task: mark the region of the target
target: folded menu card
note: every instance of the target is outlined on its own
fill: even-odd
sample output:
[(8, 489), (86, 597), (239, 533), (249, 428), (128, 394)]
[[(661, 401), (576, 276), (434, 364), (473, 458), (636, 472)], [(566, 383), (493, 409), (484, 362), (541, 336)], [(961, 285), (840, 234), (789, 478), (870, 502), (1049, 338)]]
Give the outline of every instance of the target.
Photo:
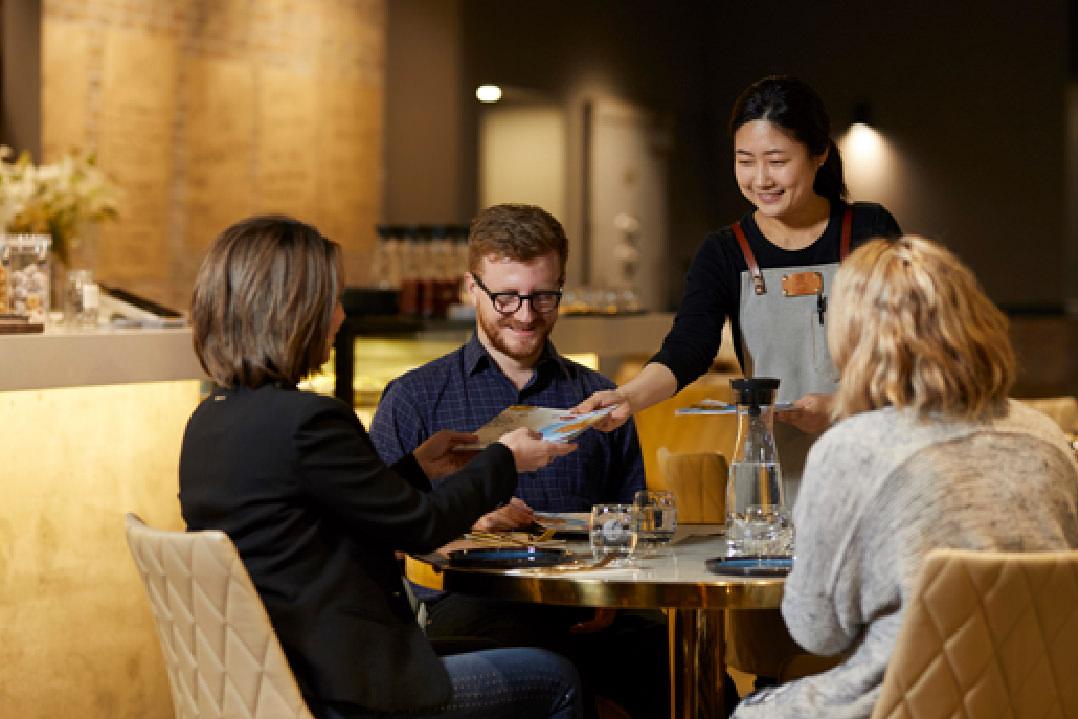
[(539, 432), (545, 441), (562, 442), (570, 441), (614, 410), (614, 405), (587, 413), (573, 414), (566, 409), (520, 405), (511, 405), (489, 422), (475, 431), (479, 438), (478, 443), (471, 445), (460, 445), (456, 449), (475, 449), (482, 448), (496, 441), (505, 433), (521, 427), (526, 427)]
[[(725, 414), (735, 414), (738, 405), (722, 401), (709, 399), (704, 399), (690, 406), (679, 408), (675, 410), (675, 415), (702, 415)], [(774, 410), (780, 411), (793, 409), (793, 402), (779, 402), (772, 405)]]
[(570, 513), (553, 513), (535, 512), (536, 519), (541, 526), (555, 529), (555, 536), (578, 535), (587, 535), (590, 512)]

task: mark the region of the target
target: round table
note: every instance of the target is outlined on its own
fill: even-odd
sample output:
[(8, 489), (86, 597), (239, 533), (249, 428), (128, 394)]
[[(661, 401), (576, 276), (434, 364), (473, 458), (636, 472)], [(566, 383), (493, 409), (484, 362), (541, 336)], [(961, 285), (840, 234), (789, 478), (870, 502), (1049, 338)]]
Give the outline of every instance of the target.
[[(434, 554), (406, 558), (405, 571), (410, 580), (428, 588), (544, 604), (624, 608), (661, 608), (670, 610), (675, 640), (672, 673), (675, 718), (723, 717), (723, 609), (770, 609), (780, 606), (784, 581), (779, 578), (749, 578), (720, 576), (707, 571), (705, 561), (722, 553), (723, 544), (716, 525), (692, 525), (680, 527), (677, 535), (661, 556), (637, 558), (631, 566), (573, 570), (555, 568), (503, 569), (464, 568), (450, 565), (445, 554), (456, 546), (451, 544)], [(586, 542), (568, 542), (564, 545), (575, 552), (591, 556)]]

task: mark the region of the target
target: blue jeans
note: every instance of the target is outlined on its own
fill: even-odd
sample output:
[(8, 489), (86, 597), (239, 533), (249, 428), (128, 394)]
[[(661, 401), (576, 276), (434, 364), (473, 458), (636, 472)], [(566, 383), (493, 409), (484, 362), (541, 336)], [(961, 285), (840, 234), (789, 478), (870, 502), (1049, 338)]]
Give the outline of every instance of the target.
[(614, 700), (632, 716), (641, 719), (664, 717), (669, 714), (668, 626), (659, 610), (619, 610), (611, 626), (593, 633), (570, 634), (570, 626), (594, 616), (594, 609), (522, 603), (455, 593), (450, 593), (428, 607), (429, 615), (426, 633), (440, 655), (496, 647), (543, 647), (572, 660), (581, 675), (585, 716), (594, 717), (594, 694)]
[(333, 706), (325, 708), (325, 719), (362, 719), (380, 717), (397, 717), (414, 719), (580, 719), (582, 712), (579, 677), (571, 662), (555, 653), (535, 648), (504, 648), (458, 654), (441, 658), (451, 680), (452, 694), (448, 704), (428, 710), (388, 714), (370, 712), (358, 707)]

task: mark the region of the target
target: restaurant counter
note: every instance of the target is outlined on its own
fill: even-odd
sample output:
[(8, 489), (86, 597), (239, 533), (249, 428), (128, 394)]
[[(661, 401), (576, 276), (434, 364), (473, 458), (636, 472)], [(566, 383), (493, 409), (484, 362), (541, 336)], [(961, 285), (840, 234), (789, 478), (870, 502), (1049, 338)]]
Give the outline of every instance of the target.
[(124, 539), (123, 513), (134, 510), (156, 528), (181, 529), (177, 496), (177, 465), (182, 431), (201, 394), (203, 374), (192, 349), (190, 329), (67, 332), (55, 329), (39, 335), (0, 335), (0, 463), (0, 667), (0, 705), (4, 716), (66, 716), (74, 707), (87, 716), (146, 718), (171, 716), (170, 695), (149, 606)]

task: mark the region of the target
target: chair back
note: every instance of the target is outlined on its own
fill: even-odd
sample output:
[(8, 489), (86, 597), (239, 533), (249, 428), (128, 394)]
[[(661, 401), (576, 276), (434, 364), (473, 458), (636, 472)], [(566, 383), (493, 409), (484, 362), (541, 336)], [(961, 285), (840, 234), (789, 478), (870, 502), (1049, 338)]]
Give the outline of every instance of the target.
[(657, 454), (659, 468), (668, 489), (674, 493), (678, 504), (678, 521), (685, 524), (708, 523), (722, 524), (725, 520), (725, 494), (728, 472), (727, 460), (722, 454), (715, 452), (672, 452), (666, 447), (659, 447)]
[(704, 399), (730, 400), (734, 397), (728, 381), (735, 375), (708, 374), (691, 383), (674, 396), (636, 413), (634, 417), (644, 459), (648, 488), (669, 489), (658, 460), (658, 449), (665, 446), (672, 452), (717, 452), (729, 457), (736, 443), (737, 419), (735, 415), (705, 415), (679, 416), (675, 414), (676, 409), (691, 405)]
[(1062, 396), (1060, 397), (1020, 399), (1023, 403), (1045, 414), (1055, 421), (1066, 434), (1078, 434), (1078, 399), (1071, 396)]
[(1077, 717), (1078, 709), (1078, 551), (1006, 553), (937, 548), (927, 555), (919, 583), (909, 600), (905, 617), (872, 719), (894, 719), (918, 717)]
[(168, 674), (176, 719), (312, 719), (263, 605), (232, 542), (222, 531), (185, 532), (159, 531), (144, 524), (135, 514), (126, 514), (126, 537), (150, 602)]

